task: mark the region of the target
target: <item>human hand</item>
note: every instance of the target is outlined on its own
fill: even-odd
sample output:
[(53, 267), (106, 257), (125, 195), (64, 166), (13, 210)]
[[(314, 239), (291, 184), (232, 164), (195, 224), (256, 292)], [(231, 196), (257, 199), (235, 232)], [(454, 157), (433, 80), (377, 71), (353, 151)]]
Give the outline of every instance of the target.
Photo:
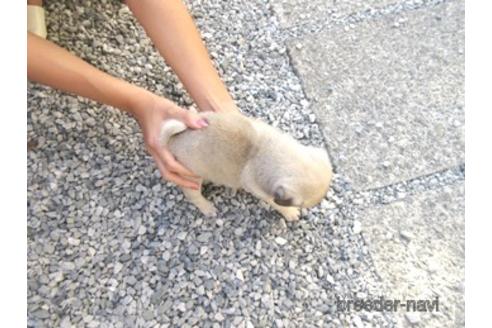
[(163, 178), (185, 188), (200, 189), (199, 179), (201, 179), (177, 161), (169, 150), (160, 144), (160, 133), (163, 121), (172, 118), (179, 120), (186, 124), (189, 128), (196, 129), (205, 127), (209, 124), (197, 114), (182, 108), (167, 99), (152, 94), (136, 104), (132, 111), (138, 122), (142, 130), (147, 149), (152, 156)]

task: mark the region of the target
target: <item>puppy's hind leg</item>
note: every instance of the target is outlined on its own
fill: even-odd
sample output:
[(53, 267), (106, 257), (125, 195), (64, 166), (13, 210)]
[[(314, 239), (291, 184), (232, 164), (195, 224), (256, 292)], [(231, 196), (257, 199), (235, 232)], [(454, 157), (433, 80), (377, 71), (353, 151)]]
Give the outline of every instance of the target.
[(210, 201), (203, 197), (202, 193), (201, 192), (201, 188), (198, 190), (191, 189), (187, 188), (182, 188), (183, 192), (190, 202), (194, 204), (201, 212), (203, 214), (208, 217), (213, 217), (217, 215), (217, 211), (214, 205)]
[[(198, 207), (201, 212), (206, 216), (215, 216), (217, 211), (213, 204), (202, 196), (201, 191), (201, 180), (200, 183), (200, 190), (195, 190), (187, 188), (182, 188), (182, 190), (185, 195), (194, 205)], [(166, 146), (172, 136), (186, 130), (186, 126), (183, 122), (173, 119), (167, 119), (163, 124), (161, 130), (160, 137), (161, 145)]]

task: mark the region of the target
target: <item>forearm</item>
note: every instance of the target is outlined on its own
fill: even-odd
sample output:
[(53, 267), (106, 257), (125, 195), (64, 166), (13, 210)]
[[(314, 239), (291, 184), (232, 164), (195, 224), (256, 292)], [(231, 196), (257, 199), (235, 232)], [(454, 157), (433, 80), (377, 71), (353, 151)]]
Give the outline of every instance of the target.
[(197, 104), (200, 110), (236, 110), (235, 104), (213, 65), (196, 27), (184, 4), (179, 0), (126, 0), (127, 4), (142, 25), (160, 53), (176, 73), (191, 96)]
[(27, 65), (28, 77), (30, 80), (81, 96), (130, 112), (136, 107), (135, 102), (151, 96), (151, 93), (143, 89), (111, 76), (101, 71), (62, 48), (51, 42), (38, 37), (28, 32), (28, 61)]

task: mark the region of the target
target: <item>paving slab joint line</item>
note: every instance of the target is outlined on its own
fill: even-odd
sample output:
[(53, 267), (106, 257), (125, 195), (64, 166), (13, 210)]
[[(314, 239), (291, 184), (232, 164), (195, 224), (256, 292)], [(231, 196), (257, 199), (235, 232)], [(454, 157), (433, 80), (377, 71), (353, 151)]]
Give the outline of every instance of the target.
[[(309, 107), (311, 107), (311, 103), (309, 100), (309, 98), (306, 93), (304, 83), (299, 72), (293, 63), (293, 58), (289, 48), (284, 44), (286, 48), (286, 52), (289, 63), (290, 68), (291, 68), (293, 73), (297, 78), (301, 87), (302, 94), (304, 99), (308, 101), (310, 103)], [(323, 141), (324, 148), (326, 149), (328, 156), (332, 166), (333, 171), (336, 175), (337, 171), (337, 168), (334, 161), (333, 157), (330, 152), (326, 138), (325, 134), (321, 133)], [(316, 124), (320, 130), (321, 131), (323, 130), (321, 126), (320, 125), (318, 118), (315, 112), (310, 108), (313, 113), (313, 115), (315, 115), (317, 119)]]
[[(367, 208), (376, 205), (386, 205), (394, 202), (399, 201), (422, 192), (433, 190), (438, 190), (448, 186), (452, 186), (465, 180), (465, 162), (456, 166), (406, 180), (397, 182), (392, 184), (381, 187), (359, 191), (348, 197), (347, 201), (359, 208)], [(358, 206), (354, 200), (363, 198), (362, 206)]]

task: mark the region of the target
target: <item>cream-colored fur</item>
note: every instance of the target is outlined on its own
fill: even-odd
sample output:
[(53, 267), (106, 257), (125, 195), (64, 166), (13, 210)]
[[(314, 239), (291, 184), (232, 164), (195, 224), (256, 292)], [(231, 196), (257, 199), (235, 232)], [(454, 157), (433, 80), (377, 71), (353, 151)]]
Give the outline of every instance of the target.
[[(208, 127), (196, 130), (186, 129), (183, 123), (175, 120), (168, 120), (163, 125), (161, 139), (180, 162), (206, 181), (236, 189), (242, 188), (268, 203), (290, 221), (299, 219), (300, 208), (307, 208), (318, 204), (327, 193), (332, 177), (332, 168), (325, 150), (301, 145), (296, 140), (263, 122), (235, 113), (201, 113), (210, 122)], [(204, 198), (199, 190), (184, 189), (185, 196), (206, 215), (216, 215), (216, 210), (212, 203)]]

